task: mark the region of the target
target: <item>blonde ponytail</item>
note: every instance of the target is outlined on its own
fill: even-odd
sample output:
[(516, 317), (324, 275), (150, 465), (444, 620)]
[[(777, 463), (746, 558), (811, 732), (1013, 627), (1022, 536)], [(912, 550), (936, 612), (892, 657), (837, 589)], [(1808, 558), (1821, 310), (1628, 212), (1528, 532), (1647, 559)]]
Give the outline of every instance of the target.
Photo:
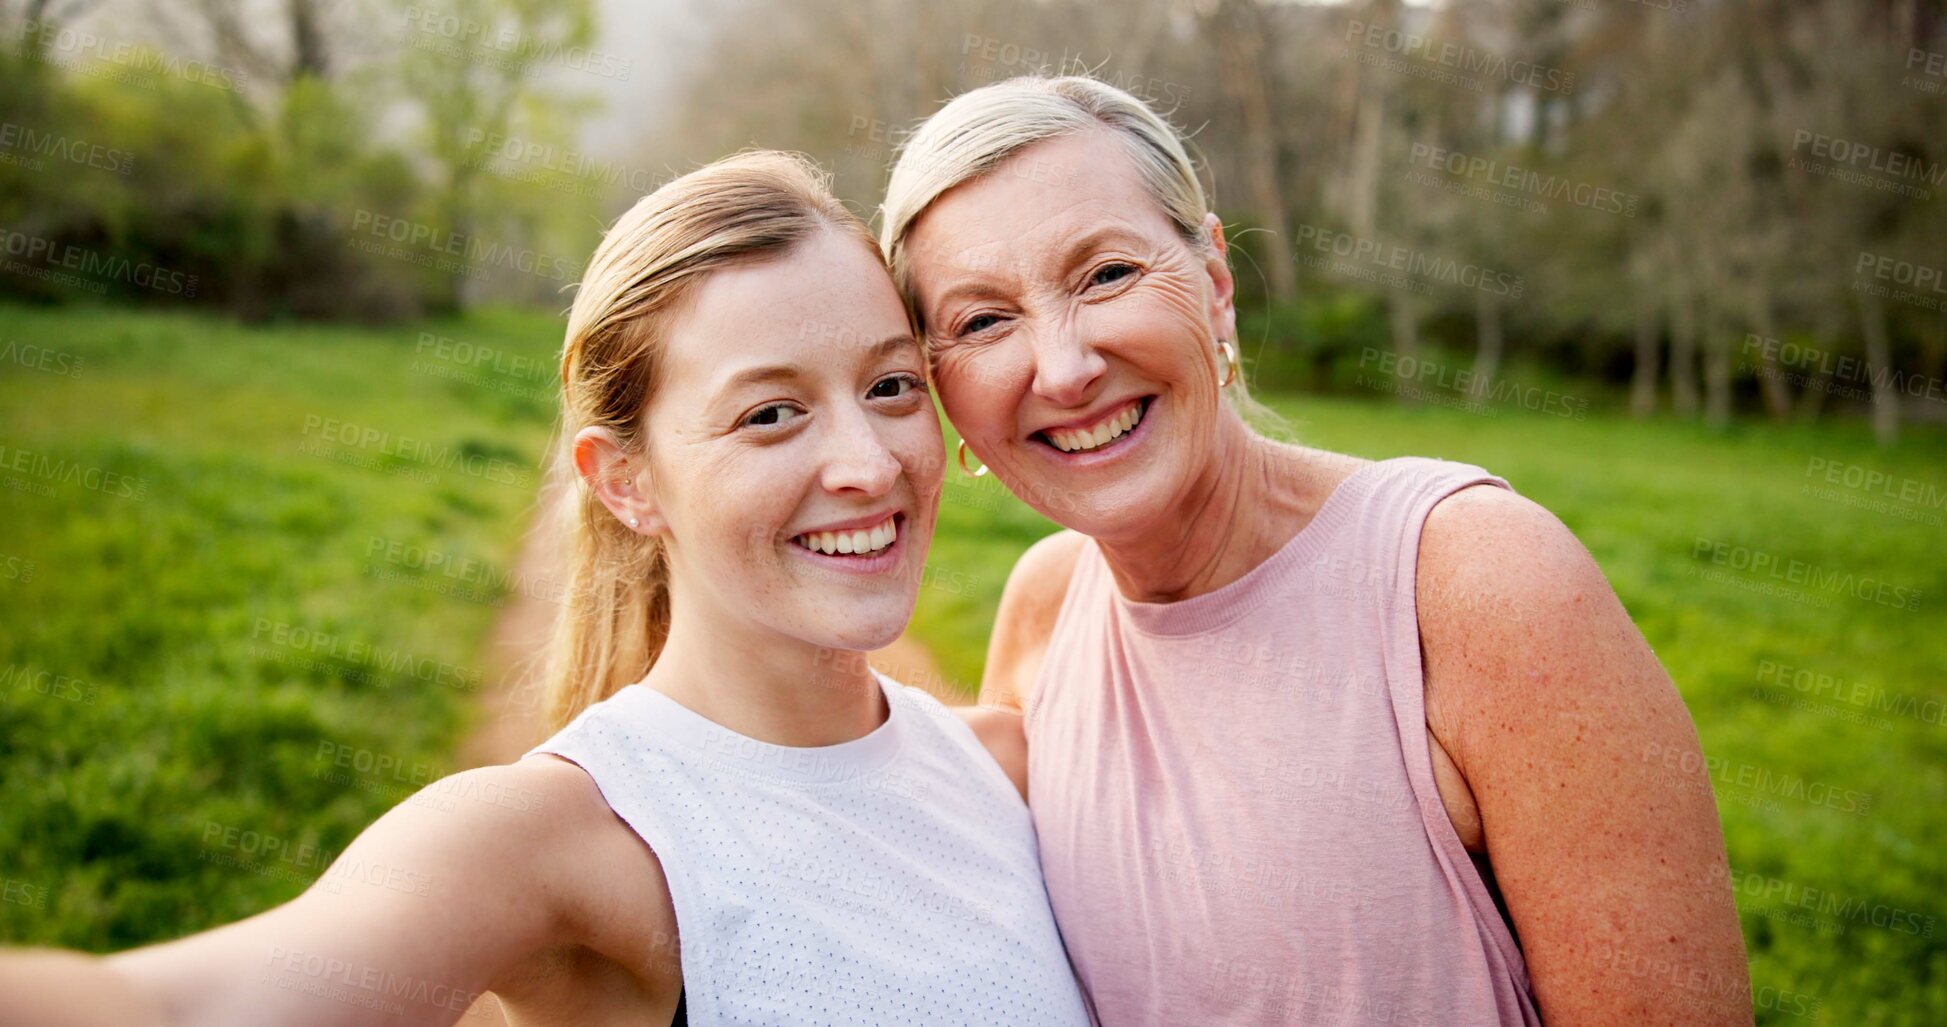
[(669, 636), (671, 606), (666, 552), (662, 540), (631, 530), (606, 509), (574, 469), (571, 446), (578, 431), (591, 426), (608, 428), (632, 456), (645, 453), (650, 440), (642, 438), (643, 413), (652, 396), (671, 311), (712, 271), (781, 257), (799, 243), (829, 228), (853, 236), (877, 253), (876, 241), (860, 219), (830, 195), (824, 174), (805, 157), (773, 151), (751, 151), (727, 158), (671, 181), (635, 204), (609, 230), (590, 261), (570, 311), (561, 365), (562, 416), (544, 503), (556, 538), (562, 540), (570, 571), (549, 655), (547, 717), (550, 729), (560, 729), (584, 709), (645, 676)]

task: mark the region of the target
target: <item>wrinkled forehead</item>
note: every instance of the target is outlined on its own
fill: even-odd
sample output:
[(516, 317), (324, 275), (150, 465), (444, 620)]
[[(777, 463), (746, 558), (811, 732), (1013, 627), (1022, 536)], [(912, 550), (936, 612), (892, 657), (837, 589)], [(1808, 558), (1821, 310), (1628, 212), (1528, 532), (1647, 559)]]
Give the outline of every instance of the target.
[(1124, 142), (1108, 129), (1073, 134), (1030, 144), (989, 171), (940, 194), (915, 220), (904, 243), (907, 280), (922, 305), (954, 279), (976, 275), (1028, 275), (1061, 262), (1074, 242), (1112, 228), (1143, 235), (1175, 233), (1174, 225), (1151, 194)]

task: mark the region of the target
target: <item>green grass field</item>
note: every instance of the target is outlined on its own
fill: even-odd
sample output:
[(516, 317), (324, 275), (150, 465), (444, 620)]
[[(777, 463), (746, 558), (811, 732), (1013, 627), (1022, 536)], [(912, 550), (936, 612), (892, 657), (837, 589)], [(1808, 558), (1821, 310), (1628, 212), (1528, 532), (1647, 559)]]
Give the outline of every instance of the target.
[[(551, 422), (555, 318), (504, 312), (392, 329), (246, 328), (202, 317), (0, 306), (0, 786), (0, 941), (114, 949), (237, 918), (295, 894), (377, 813), (447, 769), (481, 683), (480, 644), (503, 597)], [(1947, 565), (1938, 557), (1947, 509), (1947, 436), (1915, 430), (1897, 450), (1876, 450), (1861, 425), (1743, 426), (1719, 436), (1687, 423), (1402, 406), (1392, 400), (1278, 398), (1301, 441), (1373, 458), (1412, 453), (1481, 463), (1560, 515), (1592, 550), (1681, 688), (1699, 725), (1726, 829), (1763, 1023), (1924, 1024), (1947, 1020), (1947, 950), (1938, 939), (1947, 874), (1942, 700), (1947, 700)], [(991, 612), (1014, 557), (1052, 527), (996, 486), (952, 470), (916, 628), (952, 682), (977, 682)], [(1758, 559), (1788, 569), (1789, 581), (1749, 567)]]

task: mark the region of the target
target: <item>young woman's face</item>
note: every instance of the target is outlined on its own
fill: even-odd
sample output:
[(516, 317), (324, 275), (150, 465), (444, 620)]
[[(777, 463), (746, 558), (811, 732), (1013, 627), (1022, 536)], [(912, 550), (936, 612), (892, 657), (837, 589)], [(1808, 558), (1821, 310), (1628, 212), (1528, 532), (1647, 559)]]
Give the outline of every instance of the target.
[(942, 404), (971, 449), (1013, 492), (1055, 522), (1103, 539), (1139, 534), (1194, 487), (1205, 465), (1223, 408), (1218, 387), (1224, 364), (1216, 344), (1232, 334), (1231, 281), (1219, 244), (1205, 251), (1188, 243), (1143, 186), (1135, 162), (1107, 130), (1081, 133), (1028, 146), (985, 176), (946, 192), (918, 219), (908, 237), (908, 255)]
[(777, 259), (715, 273), (703, 282), (672, 322), (646, 422), (649, 487), (669, 548), (674, 606), (710, 605), (709, 616), (748, 621), (817, 646), (861, 650), (887, 645), (902, 632), (911, 616), (933, 527), (943, 468), (942, 435), (926, 384), (924, 360), (896, 291), (875, 252), (856, 239), (828, 230)]

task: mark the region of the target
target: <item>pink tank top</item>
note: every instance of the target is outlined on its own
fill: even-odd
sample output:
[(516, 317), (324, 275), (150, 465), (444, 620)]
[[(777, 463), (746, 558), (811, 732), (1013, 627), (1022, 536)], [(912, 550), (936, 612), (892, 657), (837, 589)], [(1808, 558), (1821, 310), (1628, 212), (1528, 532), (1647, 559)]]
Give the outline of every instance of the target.
[(1414, 582), (1421, 526), (1435, 503), (1470, 484), (1507, 484), (1476, 467), (1408, 457), (1367, 465), (1347, 477), (1290, 543), (1240, 579), (1210, 593), (1173, 603), (1135, 603), (1121, 596), (1095, 543), (1085, 542), (1026, 710), (1031, 807), (1049, 894), (1067, 948), (1098, 1024), (1539, 1024), (1525, 963), (1491, 890), (1454, 830), (1437, 791), (1427, 742)]

